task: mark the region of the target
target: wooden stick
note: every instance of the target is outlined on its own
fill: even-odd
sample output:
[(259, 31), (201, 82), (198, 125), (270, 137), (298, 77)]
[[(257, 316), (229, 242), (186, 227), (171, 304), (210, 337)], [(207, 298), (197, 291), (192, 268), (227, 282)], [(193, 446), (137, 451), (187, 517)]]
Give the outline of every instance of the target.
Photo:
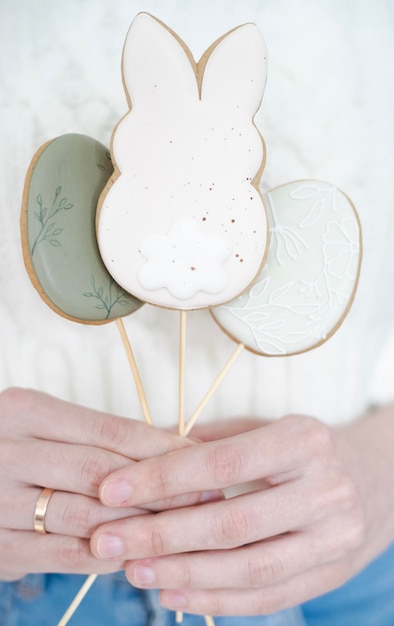
[(146, 397), (133, 351), (122, 320), (121, 318), (117, 318), (116, 322), (129, 363), (133, 375), (144, 416), (145, 422), (152, 426), (153, 424)]
[(204, 408), (213, 395), (232, 366), (242, 351), (245, 347), (243, 343), (239, 343), (234, 351), (230, 357), (205, 395), (189, 420), (186, 425), (184, 433), (186, 437), (194, 425), (197, 419)]
[(180, 326), (179, 349), (179, 388), (178, 433), (181, 437), (185, 435), (185, 364), (186, 342), (186, 325), (187, 315), (186, 311), (182, 310), (180, 312)]
[[(186, 311), (182, 310), (180, 312), (180, 322), (179, 345), (179, 386), (178, 409), (178, 434), (181, 436), (185, 436), (185, 412), (184, 408), (185, 400), (185, 365), (186, 343)], [(176, 611), (175, 618), (176, 625), (183, 623), (183, 613), (180, 611)]]
[[(179, 352), (179, 400), (178, 423), (178, 434), (181, 436), (186, 436), (185, 423), (185, 367), (186, 345), (186, 311), (181, 310), (180, 315), (180, 329)], [(176, 611), (175, 618), (176, 625), (183, 623), (183, 613), (180, 611)], [(208, 616), (204, 616), (206, 626), (215, 626), (213, 618), (207, 615)], [(192, 426), (194, 424), (190, 424), (189, 431)], [(198, 415), (194, 418), (193, 414), (194, 422)]]
[(72, 602), (57, 625), (58, 626), (65, 626), (69, 621), (79, 606), (85, 596), (95, 581), (98, 575), (97, 574), (93, 574), (88, 576), (78, 592), (74, 598)]
[[(208, 615), (205, 615), (204, 618), (206, 626), (215, 626), (215, 623), (212, 617)], [(175, 620), (177, 624), (183, 622), (183, 614), (179, 611), (177, 611), (176, 614), (176, 618)]]
[[(154, 425), (153, 424), (146, 397), (142, 382), (131, 345), (126, 332), (122, 318), (117, 318), (116, 322), (129, 363), (133, 375), (142, 409), (145, 421), (150, 425)], [(98, 574), (93, 574), (88, 576), (68, 608), (59, 622), (57, 626), (66, 626), (97, 578)]]

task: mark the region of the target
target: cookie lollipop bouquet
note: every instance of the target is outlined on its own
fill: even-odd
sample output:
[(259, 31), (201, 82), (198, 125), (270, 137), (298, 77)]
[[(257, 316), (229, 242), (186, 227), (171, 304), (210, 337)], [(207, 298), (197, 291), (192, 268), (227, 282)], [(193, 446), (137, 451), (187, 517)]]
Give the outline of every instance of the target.
[[(255, 24), (244, 24), (218, 39), (196, 63), (187, 47), (165, 24), (143, 12), (134, 19), (123, 47), (122, 72), (129, 110), (114, 129), (110, 155), (93, 139), (74, 135), (61, 137), (44, 146), (37, 154), (28, 173), (22, 222), (26, 265), (33, 282), (46, 302), (61, 315), (86, 323), (102, 323), (128, 315), (145, 303), (179, 313), (179, 434), (186, 435), (244, 347), (261, 356), (285, 356), (310, 350), (327, 340), (341, 324), (355, 295), (361, 259), (361, 233), (358, 217), (349, 198), (330, 184), (310, 180), (288, 183), (263, 195), (258, 189), (265, 162), (265, 144), (253, 121), (265, 89), (267, 56), (263, 38)], [(188, 311), (208, 308), (221, 328), (238, 344), (190, 419), (185, 421), (184, 400), (186, 325)], [(93, 580), (92, 576), (59, 624), (66, 624)], [(78, 178), (79, 168), (68, 169), (79, 160), (89, 166), (91, 174)], [(132, 367), (142, 403), (147, 406), (135, 361)], [(214, 623), (211, 617), (205, 616), (206, 625)], [(61, 171), (67, 184), (58, 178)], [(91, 156), (81, 156), (85, 149)]]

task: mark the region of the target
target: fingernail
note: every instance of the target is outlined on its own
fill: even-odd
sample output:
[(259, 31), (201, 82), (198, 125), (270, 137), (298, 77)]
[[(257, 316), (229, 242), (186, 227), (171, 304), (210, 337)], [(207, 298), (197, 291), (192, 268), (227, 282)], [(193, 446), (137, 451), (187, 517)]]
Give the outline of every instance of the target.
[(115, 479), (111, 480), (104, 484), (101, 490), (101, 498), (103, 503), (112, 506), (116, 506), (124, 504), (128, 504), (130, 498), (132, 494), (132, 486), (127, 480), (121, 479)]
[(166, 591), (161, 593), (160, 603), (166, 608), (174, 610), (182, 609), (186, 606), (187, 602), (186, 597), (182, 594), (178, 592), (170, 591)]
[(210, 491), (202, 492), (200, 497), (200, 501), (201, 503), (212, 502), (224, 499), (224, 495), (222, 491), (218, 490), (214, 490)]
[(120, 537), (107, 533), (105, 533), (99, 537), (97, 545), (97, 549), (99, 556), (103, 559), (108, 559), (121, 557), (124, 551), (124, 546), (123, 542)]
[(136, 584), (143, 585), (148, 585), (154, 583), (156, 579), (156, 575), (154, 570), (150, 567), (141, 565), (136, 565), (134, 572), (134, 580)]

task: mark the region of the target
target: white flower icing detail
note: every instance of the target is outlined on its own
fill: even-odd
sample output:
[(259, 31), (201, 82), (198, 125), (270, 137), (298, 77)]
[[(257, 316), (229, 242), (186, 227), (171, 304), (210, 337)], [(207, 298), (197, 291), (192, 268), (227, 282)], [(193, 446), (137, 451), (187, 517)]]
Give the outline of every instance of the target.
[(355, 258), (359, 253), (359, 246), (357, 229), (357, 225), (354, 219), (347, 219), (340, 222), (330, 222), (327, 226), (326, 232), (323, 236), (324, 245), (323, 250), (327, 265), (327, 271), (331, 276), (339, 278), (347, 278), (354, 281), (355, 275)]
[(268, 195), (271, 213), (271, 223), (272, 225), (270, 229), (271, 241), (271, 247), (275, 247), (275, 257), (278, 265), (284, 265), (286, 261), (281, 254), (285, 254), (292, 259), (296, 259), (306, 250), (308, 250), (308, 246), (304, 239), (297, 233), (297, 229), (285, 226), (280, 222), (276, 211), (273, 196)]
[(295, 346), (311, 337), (312, 331), (303, 323), (305, 319), (319, 310), (319, 302), (306, 303), (297, 301), (297, 285), (296, 281), (291, 281), (271, 291), (272, 283), (269, 270), (266, 265), (259, 281), (255, 283), (249, 291), (238, 298), (232, 306), (228, 305), (224, 307), (241, 325), (247, 327), (253, 338), (254, 350), (264, 354), (277, 355), (285, 355)]
[(157, 234), (150, 234), (143, 239), (140, 245), (140, 251), (146, 261), (141, 267), (138, 274), (138, 279), (143, 289), (154, 290), (165, 288), (173, 297), (185, 300), (200, 292), (211, 294), (219, 294), (227, 287), (228, 277), (222, 266), (231, 254), (232, 246), (227, 240), (221, 237), (205, 235), (196, 220), (189, 218), (180, 218), (173, 223), (167, 235)]
[(330, 210), (336, 213), (343, 205), (343, 197), (339, 190), (332, 186), (323, 186), (318, 182), (306, 182), (301, 184), (289, 194), (289, 198), (297, 200), (311, 200), (311, 205), (309, 206), (308, 213), (299, 224), (299, 228), (307, 228), (316, 223), (324, 212)]

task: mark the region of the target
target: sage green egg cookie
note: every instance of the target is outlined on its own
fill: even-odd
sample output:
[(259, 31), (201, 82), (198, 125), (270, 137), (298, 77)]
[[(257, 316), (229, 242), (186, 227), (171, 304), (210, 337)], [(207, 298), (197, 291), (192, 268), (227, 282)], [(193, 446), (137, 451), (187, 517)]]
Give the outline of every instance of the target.
[(26, 177), (21, 219), (22, 241), (25, 264), (32, 282), (45, 302), (59, 314), (74, 321), (90, 324), (104, 323), (135, 312), (143, 303), (126, 292), (116, 283), (103, 264), (97, 245), (95, 224), (98, 199), (113, 171), (109, 151), (95, 139), (79, 134), (65, 134), (43, 145), (34, 156)]

